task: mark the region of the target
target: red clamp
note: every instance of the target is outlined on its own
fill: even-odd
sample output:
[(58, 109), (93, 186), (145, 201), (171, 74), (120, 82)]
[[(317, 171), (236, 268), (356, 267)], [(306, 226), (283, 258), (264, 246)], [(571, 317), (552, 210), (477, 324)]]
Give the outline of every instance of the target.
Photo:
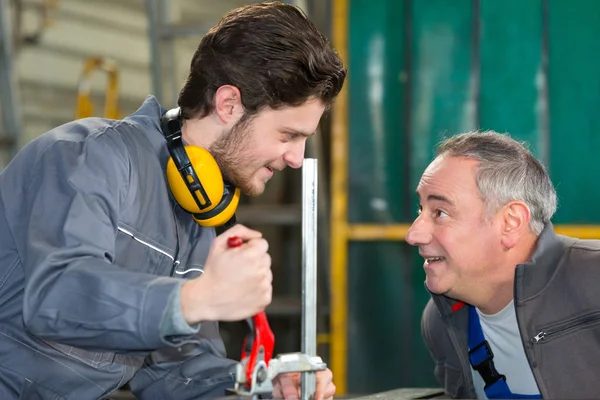
[[(246, 368), (246, 381), (250, 386), (258, 356), (262, 347), (263, 359), (267, 365), (272, 358), (274, 346), (274, 335), (269, 325), (265, 312), (263, 311), (246, 320), (250, 328), (250, 332), (244, 340), (241, 358), (243, 360), (247, 359)], [(228, 247), (240, 247), (244, 242), (242, 238), (235, 236), (231, 236), (227, 241)]]
[(248, 359), (246, 367), (246, 378), (248, 383), (251, 383), (258, 356), (262, 347), (263, 355), (263, 359), (267, 366), (272, 357), (274, 345), (274, 335), (269, 325), (265, 312), (263, 311), (247, 320), (251, 330), (244, 340), (241, 358), (243, 360), (247, 358)]

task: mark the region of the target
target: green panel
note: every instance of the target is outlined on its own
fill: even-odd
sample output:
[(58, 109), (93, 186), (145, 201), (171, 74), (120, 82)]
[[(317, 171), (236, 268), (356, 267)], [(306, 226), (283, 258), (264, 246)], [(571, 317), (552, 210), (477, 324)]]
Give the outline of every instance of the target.
[[(508, 132), (515, 138), (529, 142), (534, 154), (548, 164), (559, 195), (559, 209), (554, 223), (600, 223), (599, 191), (600, 163), (596, 161), (600, 140), (600, 1), (594, 0), (402, 0), (355, 0), (350, 2), (349, 118), (350, 136), (349, 214), (352, 222), (409, 222), (415, 217), (416, 203), (414, 191), (422, 173), (433, 157), (435, 145), (442, 137), (477, 128)], [(372, 393), (398, 387), (434, 385), (431, 362), (420, 337), (420, 316), (428, 296), (423, 286), (424, 274), (416, 249), (397, 243), (353, 243), (350, 248), (349, 281), (349, 322), (348, 387), (350, 393)], [(548, 66), (543, 63), (544, 44), (548, 49)], [(407, 37), (405, 30), (407, 20), (410, 27)]]
[[(406, 221), (408, 216), (407, 196), (409, 171), (407, 167), (408, 151), (406, 144), (403, 73), (405, 32), (404, 2), (397, 0), (353, 0), (350, 7), (349, 114), (350, 139), (349, 168), (349, 218), (353, 222), (385, 223)], [(424, 372), (419, 366), (430, 361), (419, 334), (415, 334), (423, 304), (416, 304), (415, 297), (424, 290), (421, 282), (416, 289), (412, 283), (408, 249), (404, 243), (358, 243), (352, 242), (349, 254), (349, 285), (348, 392), (353, 394), (377, 392), (404, 386), (427, 385), (432, 384), (432, 366), (428, 365)]]
[(554, 223), (600, 223), (600, 209), (598, 202), (600, 191), (600, 163), (598, 157), (600, 144), (600, 1), (593, 0), (549, 1), (549, 49), (550, 126), (551, 143), (550, 150), (550, 171), (559, 196), (559, 206)]
[(433, 158), (435, 146), (441, 138), (459, 132), (475, 128), (472, 86), (471, 81), (471, 53), (473, 37), (473, 0), (438, 0), (418, 1), (413, 1), (412, 63), (411, 142), (411, 200), (416, 201), (414, 193), (422, 173)]
[(480, 128), (509, 133), (513, 137), (528, 142), (533, 153), (542, 159), (547, 161), (547, 155), (538, 151), (545, 148), (542, 141), (548, 137), (539, 131), (538, 116), (538, 95), (542, 100), (542, 86), (543, 80), (541, 59), (542, 51), (542, 0), (482, 0), (481, 5), (481, 42), (480, 47), (481, 61)]
[[(423, 305), (415, 304), (415, 288), (410, 281), (409, 258), (404, 245), (396, 243), (362, 243), (352, 242), (348, 256), (352, 259), (349, 283), (350, 298), (348, 328), (349, 335), (348, 358), (348, 392), (354, 395), (386, 391), (394, 388), (414, 386), (428, 386), (433, 384), (432, 365), (427, 365), (426, 369), (420, 368), (429, 361), (429, 355), (425, 353), (420, 335), (414, 336), (415, 327), (419, 325), (420, 313)], [(417, 290), (423, 290), (421, 284)]]
[(349, 23), (352, 28), (349, 34), (349, 83), (350, 147), (349, 180), (350, 190), (349, 203), (351, 222), (388, 222), (402, 220), (402, 199), (401, 192), (406, 185), (401, 172), (404, 168), (403, 157), (404, 148), (403, 141), (402, 108), (403, 85), (400, 80), (403, 64), (403, 5), (401, 1), (393, 0), (355, 0), (351, 2)]

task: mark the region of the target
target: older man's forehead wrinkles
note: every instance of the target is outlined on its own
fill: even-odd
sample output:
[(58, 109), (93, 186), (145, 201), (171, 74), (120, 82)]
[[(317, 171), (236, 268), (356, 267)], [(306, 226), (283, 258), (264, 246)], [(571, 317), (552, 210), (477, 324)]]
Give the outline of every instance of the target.
[(450, 205), (453, 205), (453, 202), (447, 197), (443, 195), (437, 194), (431, 194), (427, 195), (427, 200), (430, 201), (440, 201), (446, 203)]
[[(454, 205), (453, 201), (448, 197), (442, 194), (436, 193), (426, 193), (430, 191), (426, 189), (424, 194), (423, 192), (423, 182), (420, 182), (416, 190), (416, 194), (420, 202), (425, 201), (438, 201), (446, 203), (450, 205)], [(422, 197), (425, 196), (425, 199)]]

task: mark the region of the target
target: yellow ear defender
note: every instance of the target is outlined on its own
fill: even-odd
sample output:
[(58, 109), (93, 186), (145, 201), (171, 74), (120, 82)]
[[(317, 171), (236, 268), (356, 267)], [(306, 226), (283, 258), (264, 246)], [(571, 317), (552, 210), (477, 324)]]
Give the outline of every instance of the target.
[(184, 146), (181, 135), (182, 122), (180, 109), (176, 108), (166, 112), (161, 119), (161, 129), (166, 139), (169, 152), (171, 156), (167, 163), (166, 172), (168, 184), (173, 195), (181, 207), (192, 214), (195, 221), (202, 226), (213, 227), (235, 223), (235, 212), (239, 202), (240, 190), (224, 180), (218, 165), (214, 158), (206, 149), (196, 146)]

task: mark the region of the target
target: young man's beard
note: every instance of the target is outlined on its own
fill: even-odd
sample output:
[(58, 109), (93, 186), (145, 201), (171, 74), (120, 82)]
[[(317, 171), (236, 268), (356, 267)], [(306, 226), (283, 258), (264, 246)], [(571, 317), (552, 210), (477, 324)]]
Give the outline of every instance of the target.
[(244, 117), (233, 126), (230, 131), (223, 134), (209, 149), (218, 164), (223, 176), (225, 180), (241, 190), (244, 194), (252, 196), (261, 194), (263, 190), (252, 185), (252, 180), (253, 176), (256, 171), (246, 171), (244, 164), (248, 165), (250, 160), (244, 160), (244, 154), (248, 154), (246, 150), (247, 146), (252, 142), (252, 137), (251, 124), (252, 118)]

